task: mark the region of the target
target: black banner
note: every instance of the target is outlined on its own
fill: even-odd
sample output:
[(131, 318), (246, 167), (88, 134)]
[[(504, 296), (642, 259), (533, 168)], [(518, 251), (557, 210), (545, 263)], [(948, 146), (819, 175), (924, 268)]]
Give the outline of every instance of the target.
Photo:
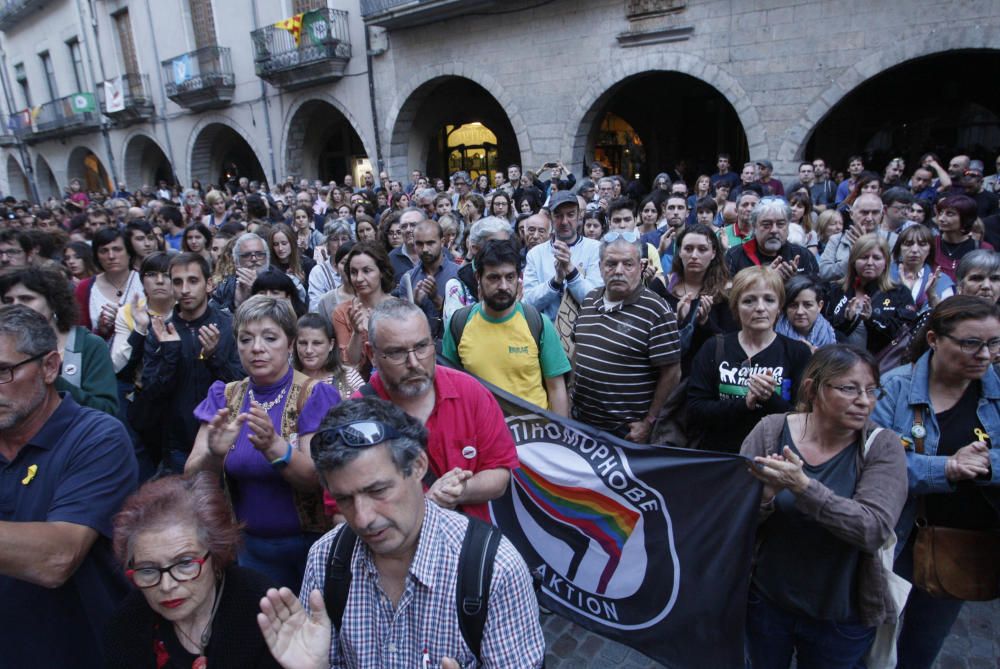
[(760, 486), (746, 471), (748, 461), (740, 456), (682, 449), (636, 445), (580, 423), (543, 411), (485, 382), (500, 403), (517, 446), (521, 468), (513, 473), (507, 494), (490, 504), (492, 520), (520, 551), (532, 572), (541, 580), (540, 604), (596, 633), (629, 646), (670, 667), (742, 668), (746, 603)]

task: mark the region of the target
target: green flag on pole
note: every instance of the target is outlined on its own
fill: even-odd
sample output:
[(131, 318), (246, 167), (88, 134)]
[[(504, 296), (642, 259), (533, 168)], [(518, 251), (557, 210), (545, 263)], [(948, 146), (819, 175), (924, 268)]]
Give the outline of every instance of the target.
[(74, 113), (78, 114), (96, 111), (96, 103), (94, 95), (88, 92), (80, 92), (71, 96), (71, 107)]

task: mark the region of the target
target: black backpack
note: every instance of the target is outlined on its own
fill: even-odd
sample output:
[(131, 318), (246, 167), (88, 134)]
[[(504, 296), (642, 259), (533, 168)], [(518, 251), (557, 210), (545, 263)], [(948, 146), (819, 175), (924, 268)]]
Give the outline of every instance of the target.
[[(542, 343), (543, 323), (541, 314), (533, 305), (521, 302), (524, 316), (530, 332), (540, 353), (542, 349)], [(454, 312), (449, 322), (449, 330), (452, 337), (457, 355), (458, 347), (468, 320), (475, 305), (468, 305)]]
[[(456, 585), (456, 602), (459, 626), (463, 639), (480, 663), (480, 656), (483, 632), (487, 619), (490, 590), (495, 557), (502, 535), (498, 529), (478, 519), (470, 517), (458, 560), (458, 577)], [(352, 580), (351, 559), (358, 538), (355, 532), (345, 524), (334, 540), (327, 561), (326, 579), (324, 585), (324, 602), (336, 634), (340, 630)]]

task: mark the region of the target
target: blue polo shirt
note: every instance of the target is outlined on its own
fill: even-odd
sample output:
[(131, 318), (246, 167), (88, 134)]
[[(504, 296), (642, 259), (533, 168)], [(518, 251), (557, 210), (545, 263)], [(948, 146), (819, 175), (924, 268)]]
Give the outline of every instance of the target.
[(0, 522), (67, 522), (86, 526), (98, 531), (98, 538), (74, 575), (61, 588), (49, 589), (0, 574), (0, 665), (11, 667), (103, 667), (101, 650), (103, 627), (129, 587), (111, 553), (112, 517), (137, 485), (137, 467), (130, 442), (122, 423), (108, 414), (79, 406), (67, 393), (60, 393), (62, 400), (57, 410), (11, 461), (0, 455)]

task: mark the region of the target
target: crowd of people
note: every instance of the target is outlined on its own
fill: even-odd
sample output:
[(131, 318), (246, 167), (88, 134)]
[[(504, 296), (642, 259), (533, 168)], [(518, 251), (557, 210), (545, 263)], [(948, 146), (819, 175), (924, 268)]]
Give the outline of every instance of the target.
[[(738, 175), (722, 153), (715, 173), (686, 181), (677, 174), (656, 174), (649, 192), (595, 162), (579, 179), (560, 162), (439, 180), (413, 170), (408, 183), (365, 172), (359, 184), (288, 179), (272, 188), (243, 178), (222, 185), (86, 192), (75, 179), (63, 200), (34, 204), (5, 199), (0, 226), (0, 587), (5, 604), (0, 634), (10, 666), (231, 667), (542, 666), (545, 650), (531, 577), (513, 545), (489, 526), (488, 502), (504, 494), (519, 458), (500, 406), (476, 376), (533, 405), (629, 441), (744, 454), (762, 493), (747, 609), (746, 653), (754, 669), (862, 666), (882, 625), (902, 623), (892, 654), (903, 668), (931, 667), (965, 600), (1000, 597), (998, 486), (1000, 419), (1000, 186), (977, 159), (925, 155), (911, 173), (899, 157), (875, 173), (854, 155), (839, 182), (821, 159), (800, 163), (796, 181), (785, 187), (767, 159), (744, 164)], [(484, 582), (489, 611), (478, 621), (455, 606), (470, 577)], [(941, 577), (962, 550), (988, 557)], [(908, 598), (893, 597), (894, 573), (914, 583)]]

